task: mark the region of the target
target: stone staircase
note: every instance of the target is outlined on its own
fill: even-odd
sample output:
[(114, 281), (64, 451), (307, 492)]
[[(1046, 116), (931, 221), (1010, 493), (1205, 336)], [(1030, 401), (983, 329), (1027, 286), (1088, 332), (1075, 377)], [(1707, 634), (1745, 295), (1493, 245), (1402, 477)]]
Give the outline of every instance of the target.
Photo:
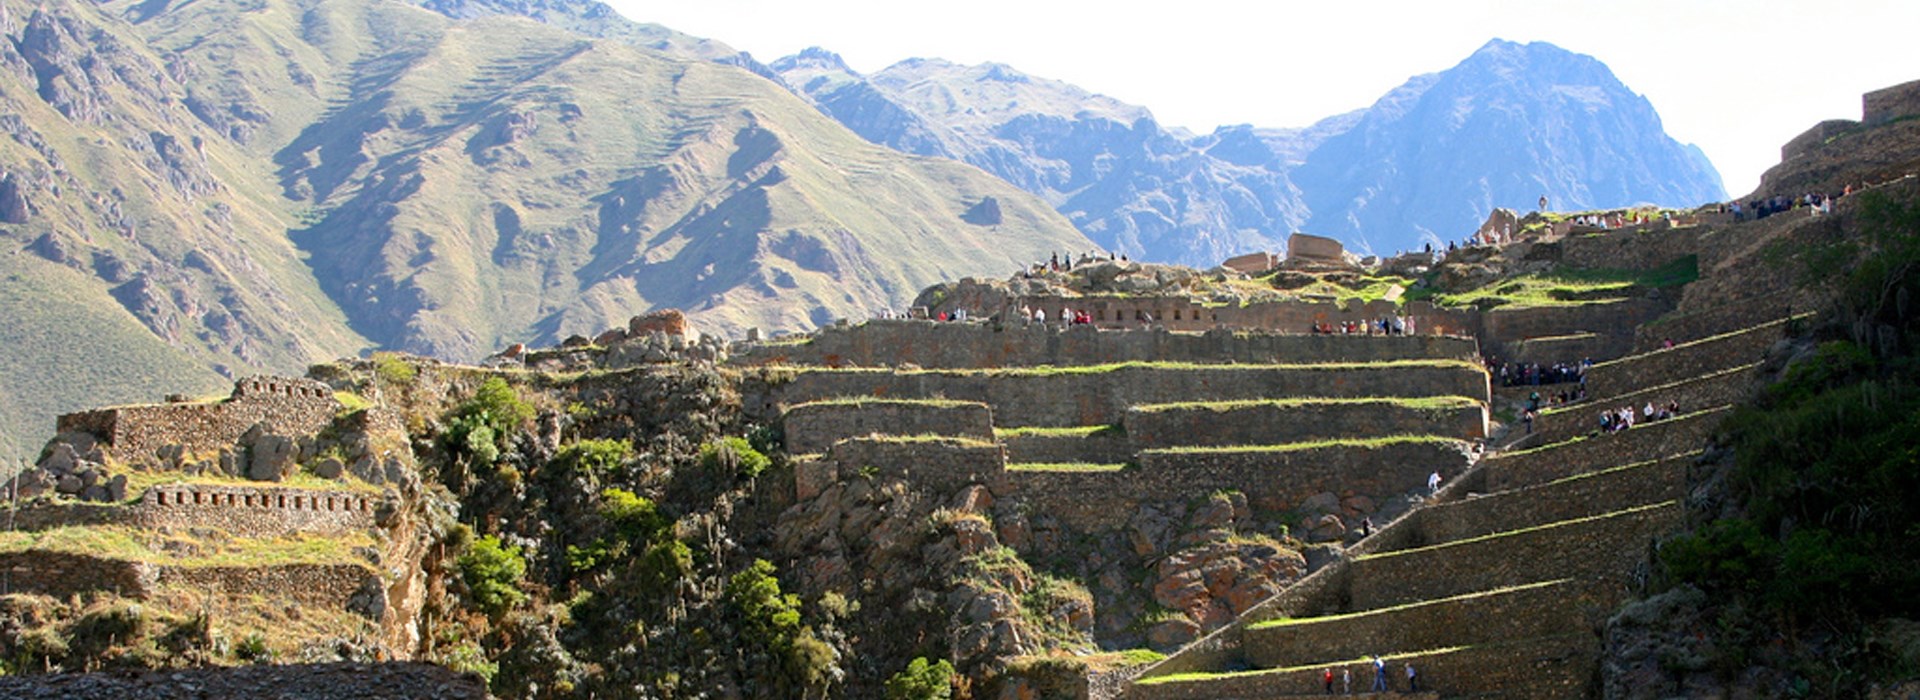
[[(1791, 320), (1785, 319), (1599, 365), (1588, 377), (1594, 401), (1549, 413), (1541, 427), (1544, 446), (1490, 456), (1442, 489), (1431, 500), (1348, 549), (1346, 558), (1329, 564), (1242, 615), (1239, 619), (1144, 671), (1121, 696), (1133, 700), (1265, 698), (1320, 694), (1323, 669), (1348, 669), (1371, 682), (1371, 658), (1386, 659), (1396, 691), (1405, 689), (1404, 664), (1414, 665), (1425, 687), (1447, 696), (1579, 698), (1591, 696), (1600, 646), (1597, 629), (1633, 590), (1652, 541), (1680, 527), (1687, 469), (1734, 402), (1746, 397), (1761, 356)], [(1589, 413), (1657, 396), (1679, 400), (1686, 412), (1676, 418), (1646, 423), (1617, 434), (1588, 435)]]

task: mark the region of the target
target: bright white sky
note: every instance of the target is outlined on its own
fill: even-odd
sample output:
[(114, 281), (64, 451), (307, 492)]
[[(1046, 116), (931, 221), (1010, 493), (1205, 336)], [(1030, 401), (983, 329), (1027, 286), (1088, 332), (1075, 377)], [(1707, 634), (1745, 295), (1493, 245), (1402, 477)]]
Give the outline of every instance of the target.
[(1824, 118), (1859, 119), (1861, 93), (1920, 78), (1915, 29), (1920, 29), (1920, 0), (1609, 0), (1601, 3), (1554, 0), (1363, 0), (1305, 3), (1276, 0), (1191, 0), (1161, 4), (1082, 0), (971, 0), (961, 3), (862, 0), (606, 0), (628, 17), (727, 43), (767, 62), (815, 45), (837, 52), (857, 71), (870, 73), (908, 57), (936, 57), (962, 63), (997, 62), (1149, 108), (1162, 123), (1204, 133), (1226, 123), (1291, 128), (1367, 105), (1413, 75), (1449, 69), (1491, 38), (1547, 42), (1601, 59), (1628, 87), (1651, 100), (1671, 136), (1704, 149), (1735, 196), (1752, 191), (1785, 142)]

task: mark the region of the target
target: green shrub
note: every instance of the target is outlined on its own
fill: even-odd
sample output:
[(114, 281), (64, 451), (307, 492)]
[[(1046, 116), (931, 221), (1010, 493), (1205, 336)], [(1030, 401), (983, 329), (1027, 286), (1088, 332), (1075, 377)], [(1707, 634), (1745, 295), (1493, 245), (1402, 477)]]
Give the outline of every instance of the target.
[(923, 657), (915, 657), (905, 669), (889, 678), (885, 684), (885, 697), (889, 700), (948, 700), (952, 693), (954, 669), (950, 663), (943, 659), (933, 662)]
[(397, 387), (410, 386), (417, 377), (417, 369), (399, 353), (379, 352), (372, 355), (376, 379), (388, 387)]
[(498, 664), (487, 659), (483, 649), (476, 643), (470, 640), (464, 640), (441, 653), (439, 660), (440, 664), (458, 673), (472, 673), (479, 676), (490, 685), (500, 669)]
[(771, 464), (771, 460), (759, 451), (753, 448), (747, 439), (739, 437), (729, 437), (722, 440), (706, 444), (700, 449), (699, 460), (704, 468), (717, 473), (734, 475), (741, 478), (752, 478), (758, 476)]
[(498, 537), (488, 535), (475, 540), (470, 549), (458, 559), (458, 568), (469, 591), (469, 598), (479, 610), (497, 616), (526, 600), (526, 594), (519, 589), (525, 574), (526, 564), (520, 547), (502, 544)]
[(273, 654), (267, 645), (265, 636), (258, 632), (252, 632), (234, 647), (234, 654), (239, 660), (257, 663), (266, 663), (272, 660)]
[(480, 464), (492, 464), (508, 447), (512, 438), (534, 415), (534, 407), (520, 398), (517, 392), (502, 377), (490, 377), (482, 383), (473, 396), (449, 413), (442, 443), (456, 455), (463, 455)]
[(623, 440), (605, 439), (588, 439), (574, 442), (562, 447), (553, 461), (561, 465), (571, 473), (597, 476), (610, 473), (621, 467), (632, 458), (633, 452), (631, 444)]

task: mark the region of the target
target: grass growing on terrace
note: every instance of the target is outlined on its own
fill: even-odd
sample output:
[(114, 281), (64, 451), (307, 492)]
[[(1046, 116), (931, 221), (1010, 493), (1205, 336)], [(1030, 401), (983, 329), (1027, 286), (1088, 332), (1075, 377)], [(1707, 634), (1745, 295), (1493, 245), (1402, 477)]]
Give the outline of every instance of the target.
[(1377, 449), (1400, 444), (1436, 444), (1463, 445), (1465, 441), (1450, 437), (1430, 435), (1399, 435), (1373, 438), (1355, 439), (1342, 438), (1269, 445), (1247, 445), (1210, 447), (1202, 446), (1181, 446), (1144, 450), (1141, 454), (1259, 453), (1280, 453), (1335, 448)]
[(1330, 397), (1304, 397), (1300, 398), (1183, 402), (1135, 405), (1132, 410), (1149, 413), (1191, 410), (1206, 410), (1222, 412), (1261, 407), (1290, 408), (1319, 405), (1383, 405), (1420, 410), (1443, 410), (1476, 406), (1480, 403), (1468, 397), (1456, 396), (1437, 396), (1433, 397), (1362, 397), (1352, 398)]
[(1071, 463), (1013, 463), (1006, 466), (1007, 471), (1044, 472), (1102, 473), (1122, 471), (1126, 468), (1126, 464), (1110, 464), (1075, 462)]
[(1086, 438), (1116, 436), (1124, 435), (1124, 430), (1117, 424), (1058, 427), (1042, 427), (1030, 426), (994, 429), (995, 438), (1004, 439), (1025, 437), (1048, 438)]
[(1260, 630), (1339, 621), (1403, 611), (1423, 607), (1547, 587), (1569, 582), (1573, 579), (1557, 579), (1548, 581), (1504, 587), (1431, 600), (1425, 600), (1387, 607), (1332, 615), (1300, 618), (1276, 618), (1255, 623), (1248, 626), (1248, 630)]
[(1503, 538), (1513, 537), (1525, 534), (1619, 517), (1623, 517), (1667, 507), (1680, 507), (1680, 500), (1669, 500), (1633, 507), (1596, 515), (1560, 521), (1430, 545), (1421, 547), (1360, 555), (1354, 561), (1389, 558), (1460, 546)]
[(1612, 303), (1628, 299), (1635, 288), (1672, 288), (1698, 280), (1698, 256), (1687, 256), (1652, 270), (1587, 269), (1583, 270), (1561, 270), (1548, 273), (1524, 275), (1469, 291), (1433, 294), (1432, 300), (1444, 306), (1461, 306), (1465, 305), (1527, 307), (1572, 306)]
[(34, 532), (0, 532), (0, 553), (48, 551), (110, 559), (118, 559), (186, 567), (232, 566), (239, 567), (260, 567), (294, 564), (312, 564), (367, 563), (353, 550), (374, 545), (372, 538), (360, 533), (334, 537), (295, 537), (266, 539), (236, 538), (213, 541), (114, 526), (86, 527), (69, 526)]
[(1453, 368), (1482, 369), (1478, 364), (1466, 360), (1446, 359), (1409, 359), (1371, 362), (1239, 364), (1208, 364), (1185, 362), (1157, 362), (1135, 361), (1091, 365), (1059, 366), (1046, 365), (1031, 367), (978, 369), (903, 369), (881, 368), (808, 368), (802, 371), (809, 373), (928, 375), (932, 374), (962, 376), (1028, 377), (1098, 374), (1130, 369), (1197, 371), (1273, 370), (1326, 371), (1432, 368)]
[(835, 397), (806, 402), (793, 406), (789, 410), (812, 406), (913, 406), (939, 408), (955, 408), (975, 406), (984, 406), (984, 402), (933, 398), (926, 399), (863, 397), (854, 396), (852, 397)]

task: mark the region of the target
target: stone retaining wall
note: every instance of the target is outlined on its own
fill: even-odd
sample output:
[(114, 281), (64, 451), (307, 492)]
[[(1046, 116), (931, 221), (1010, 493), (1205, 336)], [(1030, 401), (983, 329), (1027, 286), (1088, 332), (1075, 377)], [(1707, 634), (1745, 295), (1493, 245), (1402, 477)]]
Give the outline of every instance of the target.
[(1639, 412), (1649, 401), (1659, 408), (1674, 400), (1685, 410), (1716, 407), (1740, 403), (1751, 397), (1755, 389), (1755, 380), (1759, 362), (1671, 384), (1646, 388), (1623, 396), (1592, 400), (1562, 407), (1542, 414), (1535, 421), (1538, 444), (1549, 444), (1599, 432), (1599, 412), (1632, 405)]
[(1610, 609), (1619, 603), (1618, 591), (1598, 590), (1587, 582), (1565, 581), (1422, 603), (1405, 607), (1340, 616), (1326, 621), (1301, 620), (1270, 627), (1248, 628), (1242, 638), (1247, 660), (1261, 668), (1282, 668), (1322, 663), (1332, 660), (1361, 658), (1384, 649), (1399, 650), (1435, 649), (1550, 636), (1589, 629), (1588, 610)]
[(968, 484), (995, 481), (1005, 473), (1005, 450), (1001, 445), (951, 438), (918, 439), (909, 441), (856, 437), (833, 444), (826, 459), (817, 462), (821, 469), (831, 470), (823, 477), (829, 479), (855, 478), (865, 469), (871, 467), (881, 476), (902, 478), (917, 487), (943, 493), (955, 491)]
[(88, 432), (110, 448), (114, 456), (129, 463), (156, 462), (158, 449), (170, 445), (181, 445), (188, 453), (209, 452), (233, 445), (241, 436), (256, 425), (275, 435), (312, 435), (329, 425), (340, 407), (328, 385), (313, 380), (273, 377), (251, 377), (239, 380), (228, 400), (211, 403), (178, 403), (124, 406), (61, 415), (57, 421), (58, 432)]
[(1609, 362), (1593, 365), (1586, 373), (1589, 396), (1602, 399), (1620, 396), (1650, 387), (1673, 383), (1760, 361), (1773, 344), (1784, 338), (1791, 319), (1777, 319), (1733, 332), (1679, 344), (1671, 348), (1655, 350)]
[(379, 579), (375, 571), (363, 564), (289, 564), (255, 567), (215, 566), (183, 567), (159, 567), (157, 581), (161, 585), (174, 585), (228, 597), (241, 597), (272, 590), (278, 598), (328, 609), (343, 609), (365, 613), (367, 605), (355, 602), (354, 597), (364, 589), (378, 591)]
[(1452, 596), (1511, 585), (1564, 578), (1609, 582), (1613, 586), (1626, 586), (1632, 566), (1646, 557), (1648, 541), (1681, 527), (1683, 512), (1677, 501), (1646, 508), (1483, 539), (1361, 557), (1354, 561), (1350, 588), (1351, 608), (1365, 610)]
[(261, 538), (303, 534), (334, 536), (376, 528), (376, 513), (383, 499), (381, 495), (352, 491), (326, 491), (281, 487), (193, 484), (167, 484), (152, 487), (131, 504), (97, 504), (43, 499), (20, 505), (12, 515), (13, 528), (26, 532), (66, 526), (119, 525), (140, 528), (217, 528), (237, 537)]
[(737, 359), (740, 363), (875, 367), (911, 364), (927, 368), (980, 368), (1089, 365), (1133, 361), (1213, 363), (1273, 363), (1362, 362), (1401, 359), (1472, 359), (1477, 351), (1472, 338), (1432, 336), (1327, 336), (1307, 334), (1304, 322), (1293, 333), (1211, 330), (1203, 333), (1173, 332), (1164, 329), (1104, 330), (1091, 325), (1061, 327), (1049, 324), (968, 322), (960, 323), (913, 320), (876, 320), (846, 327), (828, 326), (804, 342), (758, 345)]
[(1121, 527), (1142, 503), (1184, 497), (1199, 497), (1221, 490), (1242, 490), (1256, 508), (1279, 511), (1291, 510), (1310, 497), (1324, 492), (1361, 494), (1382, 503), (1386, 498), (1424, 487), (1426, 476), (1436, 470), (1446, 474), (1459, 474), (1468, 464), (1463, 443), (1424, 442), (1395, 444), (1378, 447), (1330, 447), (1282, 452), (1145, 452), (1139, 456), (1139, 467), (1111, 472), (1012, 471), (1006, 474), (1011, 493), (1025, 500), (1037, 512), (1046, 513), (1079, 530), (1092, 532)]
[(1434, 435), (1467, 439), (1485, 437), (1486, 408), (1480, 404), (1450, 408), (1413, 408), (1388, 401), (1370, 402), (1259, 403), (1224, 406), (1182, 406), (1145, 410), (1138, 406), (1127, 411), (1121, 424), (1135, 449), (1181, 446), (1216, 446), (1279, 444), (1334, 439), (1376, 438), (1397, 435)]
[[(1589, 632), (1420, 654), (1412, 658), (1424, 689), (1438, 689), (1426, 698), (1500, 696), (1525, 688), (1524, 697), (1557, 698), (1585, 698), (1594, 692), (1592, 680), (1599, 653), (1598, 643)], [(1214, 679), (1132, 686), (1123, 697), (1127, 700), (1219, 700), (1225, 698), (1259, 698), (1322, 695), (1322, 667), (1222, 677)], [(1406, 683), (1399, 656), (1388, 658), (1389, 679), (1396, 698), (1419, 698), (1423, 695), (1404, 694)], [(1373, 677), (1371, 666), (1353, 662), (1355, 693), (1370, 687)]]
[(1002, 438), (1010, 463), (1073, 463), (1116, 464), (1131, 461), (1136, 451), (1126, 437), (1117, 430), (1096, 433), (1086, 436), (1010, 435)]
[(1412, 513), (1414, 527), (1404, 529), (1406, 541), (1391, 548), (1410, 548), (1465, 539), (1596, 515), (1629, 507), (1678, 499), (1684, 495), (1687, 465), (1696, 457), (1695, 453), (1623, 469), (1613, 469), (1523, 489), (1429, 506)]
[[(1597, 334), (1593, 342), (1607, 349), (1609, 353), (1624, 352), (1631, 342), (1631, 329), (1672, 310), (1672, 302), (1636, 298), (1611, 303), (1570, 306), (1531, 307), (1514, 308), (1499, 307), (1480, 315), (1478, 333), (1486, 350), (1499, 357), (1509, 356), (1514, 343), (1535, 338), (1560, 337), (1584, 333)], [(1560, 362), (1579, 358), (1559, 358)]]
[(990, 441), (994, 440), (992, 412), (986, 404), (975, 402), (929, 402), (875, 399), (856, 402), (836, 402), (808, 403), (791, 407), (783, 414), (788, 451), (797, 454), (821, 453), (842, 439), (873, 434), (890, 435), (941, 435)]
[(1879, 124), (1899, 118), (1920, 115), (1920, 80), (1916, 80), (1863, 94), (1863, 121), (1867, 124)]
[(0, 554), (0, 584), (4, 584), (0, 594), (27, 592), (62, 598), (89, 591), (112, 591), (124, 596), (143, 599), (148, 596), (156, 580), (156, 573), (152, 567), (132, 561), (108, 559), (51, 551), (28, 550), (19, 552)]
[(1638, 425), (1622, 433), (1608, 434), (1523, 452), (1498, 455), (1485, 461), (1468, 486), (1479, 492), (1496, 492), (1549, 482), (1609, 467), (1659, 459), (1700, 450), (1728, 410), (1723, 409), (1685, 414), (1677, 418)]
[(1110, 369), (1043, 373), (1017, 372), (826, 370), (800, 371), (780, 389), (780, 400), (792, 404), (839, 397), (936, 398), (981, 402), (994, 406), (994, 420), (1002, 427), (1070, 427), (1119, 423), (1128, 407), (1141, 404), (1199, 401), (1252, 400), (1280, 396), (1355, 397), (1394, 396), (1406, 397), (1463, 396), (1483, 401), (1488, 394), (1487, 376), (1483, 369), (1461, 363), (1435, 366), (1366, 365), (1336, 368), (1237, 366), (1176, 366), (1128, 365)]

